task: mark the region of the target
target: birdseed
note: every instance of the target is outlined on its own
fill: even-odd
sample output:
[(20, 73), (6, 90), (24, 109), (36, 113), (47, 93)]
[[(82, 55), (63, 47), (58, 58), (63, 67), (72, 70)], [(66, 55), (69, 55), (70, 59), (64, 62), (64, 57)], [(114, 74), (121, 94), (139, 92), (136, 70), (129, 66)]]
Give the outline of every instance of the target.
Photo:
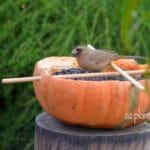
[[(112, 80), (127, 81), (127, 79), (123, 77), (121, 75), (119, 76), (110, 76), (96, 77), (87, 77), (77, 78), (73, 78), (73, 80), (81, 80), (96, 81), (103, 81)], [(63, 69), (52, 74), (55, 75), (60, 75), (75, 74), (81, 74), (88, 73), (92, 73), (92, 72), (85, 70), (84, 70), (80, 68), (72, 68), (68, 69)], [(133, 77), (137, 80), (142, 80), (142, 77), (136, 76), (138, 77)]]

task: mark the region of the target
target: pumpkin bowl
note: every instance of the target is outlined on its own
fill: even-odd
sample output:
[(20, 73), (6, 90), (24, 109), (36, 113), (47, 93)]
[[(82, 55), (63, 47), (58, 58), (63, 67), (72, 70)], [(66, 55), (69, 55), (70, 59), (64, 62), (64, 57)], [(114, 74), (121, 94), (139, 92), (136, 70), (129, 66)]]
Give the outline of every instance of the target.
[[(42, 77), (40, 81), (34, 81), (34, 89), (36, 97), (44, 110), (55, 117), (64, 122), (69, 124), (97, 128), (112, 128), (110, 129), (118, 128), (122, 128), (133, 125), (138, 123), (143, 122), (149, 118), (146, 117), (150, 109), (150, 96), (147, 91), (138, 91), (130, 82), (126, 81), (113, 80), (105, 81), (90, 81), (67, 79), (63, 79), (52, 75), (52, 73), (57, 71), (63, 68), (75, 68), (80, 67), (77, 63), (75, 58), (71, 57), (51, 57), (38, 61), (34, 70), (34, 76), (40, 75)], [(145, 86), (150, 88), (150, 84), (149, 80), (140, 80), (139, 82)], [(138, 64), (138, 68), (140, 67)]]

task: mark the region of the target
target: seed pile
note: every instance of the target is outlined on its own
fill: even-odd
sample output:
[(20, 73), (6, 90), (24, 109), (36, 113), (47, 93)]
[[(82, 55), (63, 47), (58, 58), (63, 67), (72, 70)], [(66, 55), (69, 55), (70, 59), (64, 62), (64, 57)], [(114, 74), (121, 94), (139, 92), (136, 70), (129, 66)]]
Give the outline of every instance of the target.
[[(119, 76), (111, 76), (97, 77), (86, 77), (82, 78), (84, 77), (80, 78), (72, 78), (75, 80), (86, 80), (95, 81), (112, 80), (127, 81), (127, 79), (121, 76), (121, 75)], [(72, 68), (68, 69), (63, 69), (57, 72), (53, 73), (53, 75), (59, 75), (74, 74), (81, 74), (88, 73), (92, 73), (92, 72), (85, 70), (84, 70), (80, 68)], [(141, 80), (143, 78), (141, 77), (137, 77), (139, 76), (135, 77), (133, 77), (137, 80)]]

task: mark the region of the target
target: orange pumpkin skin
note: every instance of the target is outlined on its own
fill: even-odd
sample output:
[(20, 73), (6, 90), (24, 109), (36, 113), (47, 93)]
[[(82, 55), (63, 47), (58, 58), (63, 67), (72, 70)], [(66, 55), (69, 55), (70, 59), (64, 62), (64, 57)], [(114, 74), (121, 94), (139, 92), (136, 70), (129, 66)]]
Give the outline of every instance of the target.
[[(118, 59), (114, 61), (113, 62), (113, 63), (125, 70), (136, 70), (140, 69), (140, 65), (133, 59)], [(102, 71), (105, 72), (110, 71), (114, 71), (114, 70), (111, 65), (106, 66)]]
[[(41, 75), (42, 77), (40, 81), (34, 81), (34, 87), (36, 96), (44, 110), (50, 114), (63, 121), (64, 122), (75, 125), (80, 125), (89, 127), (102, 128), (121, 128), (142, 122), (146, 119), (144, 118), (137, 117), (138, 114), (148, 113), (150, 109), (150, 97), (145, 91), (139, 92), (138, 91), (136, 95), (135, 88), (127, 81), (78, 81), (67, 79), (61, 79), (53, 76), (49, 73), (41, 68), (38, 64), (35, 68), (34, 75)], [(127, 114), (132, 116), (132, 118), (125, 118)], [(139, 81), (144, 85), (146, 81)], [(148, 86), (150, 87), (150, 82), (148, 82)], [(133, 116), (136, 115), (136, 118)]]
[[(78, 67), (78, 65), (76, 59), (72, 57), (48, 57), (38, 61), (35, 66), (33, 76), (40, 76), (43, 72), (47, 72), (47, 69), (51, 73), (57, 69), (57, 71), (59, 67), (57, 66), (64, 66), (62, 65), (66, 66), (70, 65), (71, 66)], [(45, 92), (45, 88), (46, 90), (48, 85), (49, 84), (44, 84), (45, 81), (47, 83), (47, 79), (44, 79), (43, 82), (35, 81), (33, 83), (35, 93), (36, 97), (39, 101), (43, 109), (47, 112), (49, 111), (48, 102), (46, 98), (45, 97), (46, 93)]]

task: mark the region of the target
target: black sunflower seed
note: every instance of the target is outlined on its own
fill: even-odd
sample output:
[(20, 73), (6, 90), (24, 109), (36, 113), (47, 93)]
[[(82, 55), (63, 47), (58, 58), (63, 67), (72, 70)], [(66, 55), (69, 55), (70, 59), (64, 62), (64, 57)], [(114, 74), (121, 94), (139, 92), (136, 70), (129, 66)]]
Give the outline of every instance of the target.
[[(112, 80), (127, 81), (127, 79), (123, 77), (121, 75), (119, 76), (110, 76), (96, 77), (86, 77), (82, 78), (84, 77), (80, 78), (74, 78), (74, 80), (81, 80), (96, 81), (101, 81)], [(80, 68), (72, 68), (68, 69), (63, 69), (59, 71), (53, 73), (53, 75), (58, 75), (73, 74), (77, 74), (92, 73), (89, 71), (87, 71)], [(137, 76), (137, 77), (135, 76), (134, 78), (137, 80), (142, 80), (142, 77)]]

